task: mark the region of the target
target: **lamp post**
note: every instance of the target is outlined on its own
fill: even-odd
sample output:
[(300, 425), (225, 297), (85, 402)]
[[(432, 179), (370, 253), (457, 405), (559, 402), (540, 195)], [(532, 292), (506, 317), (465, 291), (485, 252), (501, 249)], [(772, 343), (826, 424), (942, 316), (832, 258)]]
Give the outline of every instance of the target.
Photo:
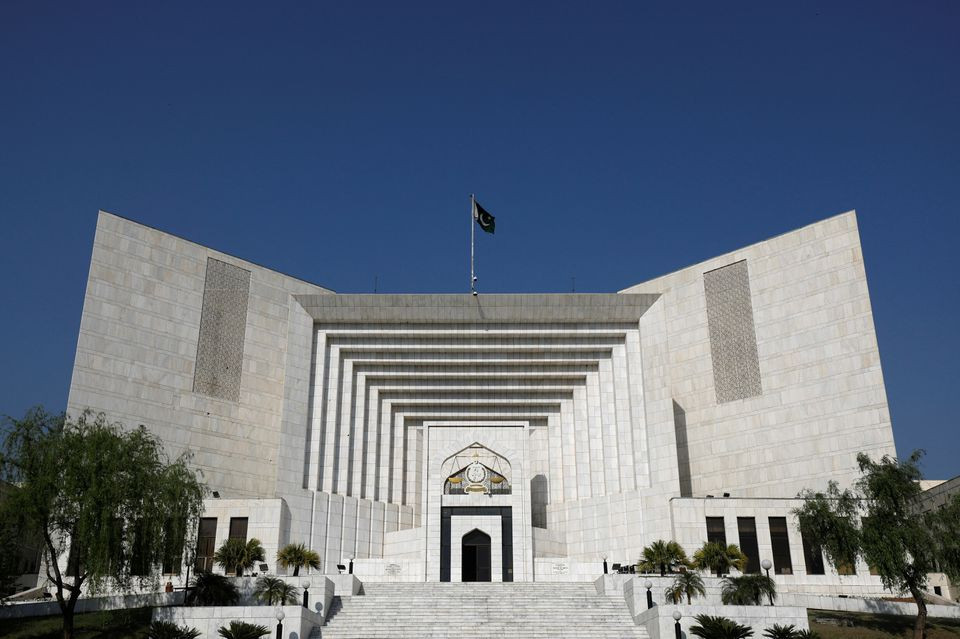
[(354, 565), (353, 565), (355, 557), (352, 553), (351, 555), (348, 555), (349, 566), (349, 570), (348, 572), (349, 574), (353, 574), (354, 570)]
[(675, 610), (672, 615), (675, 621), (675, 639), (682, 639), (682, 633), (680, 624), (680, 620), (682, 616), (679, 610)]
[(285, 616), (283, 610), (278, 606), (275, 613), (275, 616), (278, 622), (277, 624), (276, 637), (278, 639), (282, 638), (283, 631), (282, 622)]
[(653, 607), (653, 602), (651, 589), (653, 585), (651, 580), (647, 579), (644, 584), (646, 588), (647, 607), (649, 609)]
[(303, 600), (303, 608), (309, 608), (309, 595), (308, 590), (311, 584), (310, 580), (304, 580), (302, 583), (304, 589)]
[(607, 557), (605, 554), (603, 557), (602, 555), (603, 563), (603, 570), (604, 574), (608, 574), (608, 564)]
[[(771, 560), (767, 559), (763, 559), (761, 563), (761, 567), (766, 571), (766, 575), (769, 580), (770, 578), (769, 572), (772, 565)], [(770, 604), (772, 606), (774, 605), (772, 593), (768, 593)]]

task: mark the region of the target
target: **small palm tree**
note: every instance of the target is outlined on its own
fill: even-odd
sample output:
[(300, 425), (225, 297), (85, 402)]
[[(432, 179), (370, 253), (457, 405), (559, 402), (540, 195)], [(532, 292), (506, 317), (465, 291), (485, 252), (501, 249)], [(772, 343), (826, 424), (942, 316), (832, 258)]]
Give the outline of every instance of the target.
[(146, 632), (146, 639), (195, 639), (202, 634), (198, 629), (186, 626), (180, 626), (174, 623), (166, 621), (157, 620), (152, 621)]
[(702, 614), (694, 617), (698, 625), (691, 626), (690, 633), (703, 639), (745, 639), (753, 635), (753, 631), (749, 626), (744, 626), (724, 617), (716, 617)]
[(218, 634), (224, 639), (259, 639), (271, 633), (264, 625), (257, 625), (239, 621), (231, 621), (229, 627), (219, 627)]
[(258, 601), (269, 606), (276, 605), (294, 604), (298, 603), (298, 589), (294, 586), (279, 578), (266, 576), (257, 579), (254, 595)]
[(680, 604), (685, 596), (689, 605), (691, 605), (693, 597), (706, 595), (704, 584), (702, 579), (697, 573), (688, 571), (678, 574), (674, 580), (673, 584), (666, 589), (665, 596), (675, 604)]
[(820, 635), (816, 632), (808, 629), (804, 629), (796, 631), (796, 639), (821, 639)]
[(204, 606), (228, 606), (236, 603), (239, 599), (239, 593), (235, 585), (223, 575), (204, 572), (197, 574), (189, 591), (188, 604)]
[(763, 636), (769, 639), (797, 639), (798, 635), (795, 625), (791, 624), (786, 626), (775, 624), (772, 627), (768, 628), (763, 632)]
[(643, 572), (653, 572), (659, 570), (661, 576), (665, 576), (668, 571), (673, 572), (674, 567), (688, 566), (688, 559), (682, 546), (674, 541), (657, 540), (642, 550), (643, 555), (639, 563), (639, 569)]
[(738, 577), (724, 577), (721, 594), (721, 599), (724, 604), (731, 605), (762, 605), (764, 599), (768, 599), (772, 602), (776, 597), (776, 585), (773, 579), (764, 575), (746, 575)]
[(242, 576), (243, 571), (252, 567), (256, 562), (265, 560), (265, 553), (260, 541), (254, 537), (246, 542), (236, 538), (226, 540), (214, 554), (214, 561), (228, 572), (235, 571), (237, 576)]
[(301, 567), (309, 567), (315, 569), (320, 569), (320, 558), (317, 552), (307, 548), (303, 543), (298, 544), (289, 544), (284, 547), (278, 552), (277, 557), (278, 563), (284, 568), (293, 567), (293, 576), (298, 576)]
[(693, 554), (693, 564), (696, 569), (714, 571), (718, 577), (734, 568), (742, 572), (746, 568), (747, 558), (736, 544), (725, 545), (719, 542), (707, 542)]

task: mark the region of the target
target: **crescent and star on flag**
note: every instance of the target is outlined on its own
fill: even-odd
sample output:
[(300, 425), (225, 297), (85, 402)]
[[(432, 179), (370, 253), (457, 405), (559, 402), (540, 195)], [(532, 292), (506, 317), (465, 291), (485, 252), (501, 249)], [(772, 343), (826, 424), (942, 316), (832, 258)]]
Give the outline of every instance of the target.
[(481, 228), (485, 233), (495, 234), (495, 217), (485, 209), (477, 202), (475, 197), (471, 193), (471, 263), (470, 288), (472, 295), (476, 296), (478, 293), (476, 287), (478, 279), (475, 274), (474, 262), (475, 244), (475, 224)]

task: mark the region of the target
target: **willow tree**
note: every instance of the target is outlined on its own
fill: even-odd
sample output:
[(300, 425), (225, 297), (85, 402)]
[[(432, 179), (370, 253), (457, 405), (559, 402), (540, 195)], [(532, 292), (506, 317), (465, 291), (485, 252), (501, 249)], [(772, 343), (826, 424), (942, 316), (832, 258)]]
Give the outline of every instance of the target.
[(43, 562), (62, 614), (64, 639), (72, 639), (75, 606), (82, 592), (127, 591), (135, 584), (159, 586), (159, 569), (164, 562), (178, 562), (184, 548), (193, 541), (196, 520), (201, 512), (205, 489), (189, 466), (187, 454), (171, 461), (165, 453), (161, 442), (142, 426), (131, 430), (109, 422), (103, 414), (84, 413), (75, 421), (34, 408), (21, 419), (5, 418), (7, 434), (0, 456), (2, 478), (20, 487), (0, 503), (0, 517), (16, 520), (21, 529), (38, 535), (43, 545)]
[(799, 496), (807, 501), (794, 511), (804, 537), (821, 550), (833, 565), (853, 565), (860, 556), (879, 575), (884, 586), (893, 592), (909, 592), (919, 609), (914, 631), (914, 639), (925, 639), (927, 610), (923, 594), (927, 584), (927, 572), (944, 572), (954, 581), (960, 579), (960, 494), (941, 506), (925, 511), (920, 503), (919, 464), (923, 451), (915, 451), (906, 461), (900, 461), (886, 456), (876, 463), (863, 453), (856, 456), (861, 475), (851, 489), (840, 491), (836, 482), (830, 482), (826, 492), (803, 491)]

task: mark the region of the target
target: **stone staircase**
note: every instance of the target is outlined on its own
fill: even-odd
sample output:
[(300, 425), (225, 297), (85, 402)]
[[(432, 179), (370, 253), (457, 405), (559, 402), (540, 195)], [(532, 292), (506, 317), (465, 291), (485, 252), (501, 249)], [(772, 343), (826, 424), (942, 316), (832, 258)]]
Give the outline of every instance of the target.
[(334, 599), (326, 626), (314, 630), (313, 639), (407, 638), (518, 639), (590, 638), (607, 639), (647, 639), (646, 630), (634, 624), (623, 599), (598, 594), (593, 583), (364, 583), (362, 595)]

